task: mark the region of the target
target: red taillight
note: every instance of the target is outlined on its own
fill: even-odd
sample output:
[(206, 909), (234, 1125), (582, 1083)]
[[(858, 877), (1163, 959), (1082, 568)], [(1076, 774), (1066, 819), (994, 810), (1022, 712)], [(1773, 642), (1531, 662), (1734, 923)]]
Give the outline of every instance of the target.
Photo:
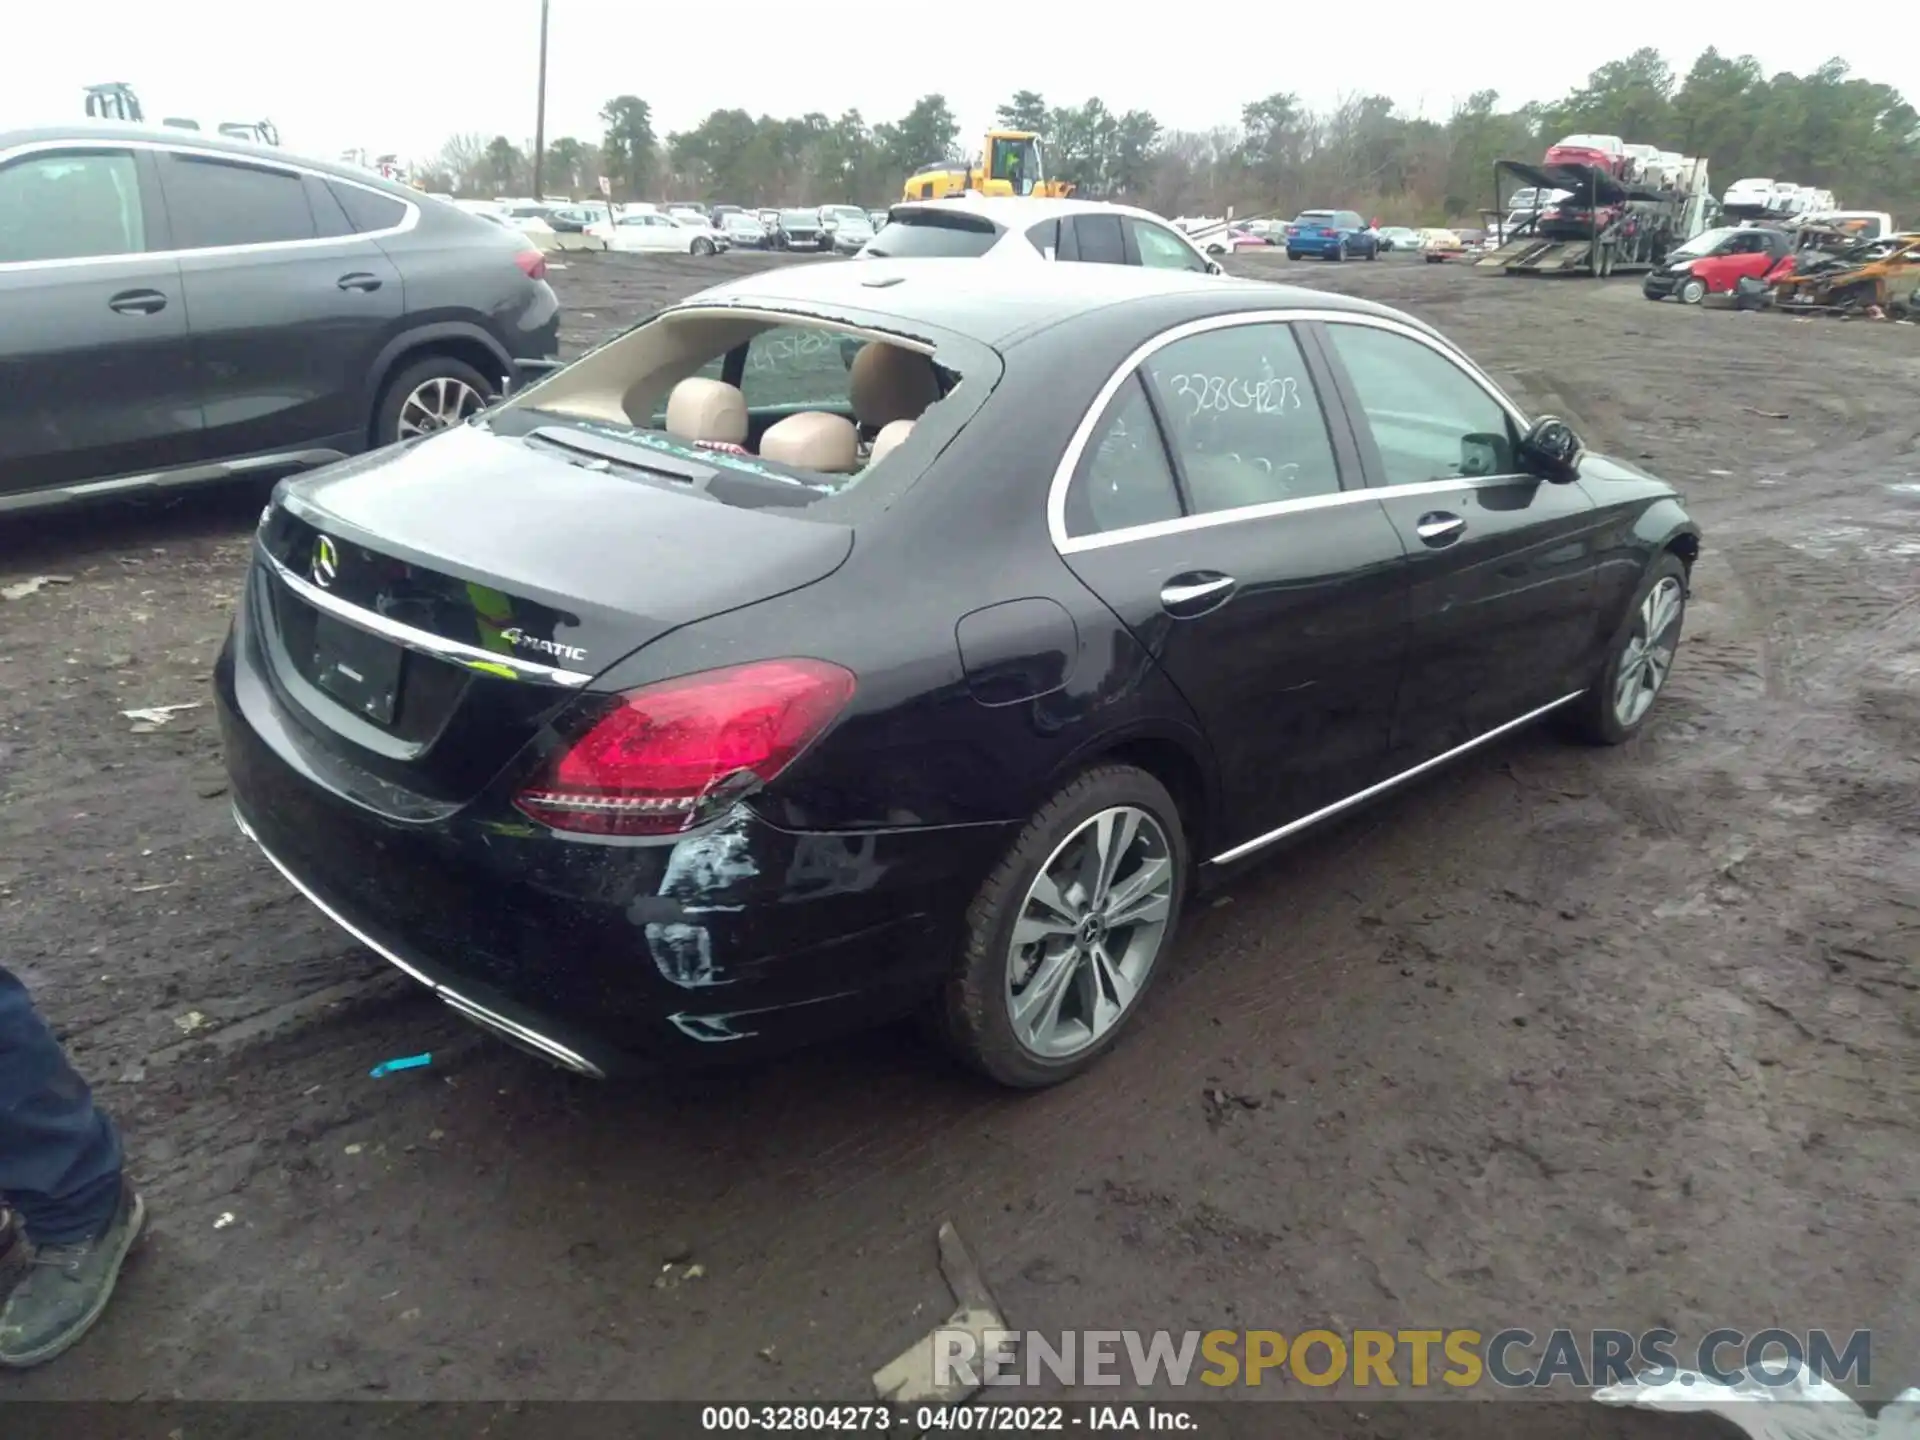
[(1337, 231), (1327, 228), (1323, 228), (1318, 232), (1321, 237), (1332, 237), (1336, 235)]
[(517, 807), (555, 829), (606, 835), (659, 835), (680, 832), (707, 816), (709, 806), (776, 777), (843, 710), (855, 691), (855, 676), (837, 665), (813, 659), (781, 659), (704, 672), (647, 686), (629, 693), (553, 763), (546, 774), (515, 798)]
[(538, 249), (528, 249), (518, 253), (515, 258), (518, 266), (529, 279), (538, 280), (546, 278), (548, 269), (545, 257)]

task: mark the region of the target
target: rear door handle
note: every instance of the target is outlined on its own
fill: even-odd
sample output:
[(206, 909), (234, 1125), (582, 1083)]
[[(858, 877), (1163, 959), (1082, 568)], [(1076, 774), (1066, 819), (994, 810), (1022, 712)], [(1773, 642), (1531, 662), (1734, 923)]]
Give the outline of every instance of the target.
[(1465, 531), (1466, 521), (1461, 517), (1452, 513), (1435, 511), (1421, 515), (1416, 526), (1416, 532), (1422, 542), (1431, 547), (1440, 547), (1453, 543)]
[(111, 297), (108, 303), (111, 309), (121, 314), (154, 314), (165, 308), (167, 301), (165, 296), (157, 291), (149, 289), (137, 289), (120, 292)]
[(378, 290), (382, 284), (380, 277), (364, 272), (355, 272), (341, 277), (338, 282), (338, 287), (344, 291), (351, 290), (370, 292)]
[(1162, 607), (1168, 614), (1177, 618), (1194, 618), (1209, 612), (1226, 603), (1236, 588), (1238, 582), (1232, 577), (1209, 570), (1178, 575), (1167, 582), (1159, 594)]

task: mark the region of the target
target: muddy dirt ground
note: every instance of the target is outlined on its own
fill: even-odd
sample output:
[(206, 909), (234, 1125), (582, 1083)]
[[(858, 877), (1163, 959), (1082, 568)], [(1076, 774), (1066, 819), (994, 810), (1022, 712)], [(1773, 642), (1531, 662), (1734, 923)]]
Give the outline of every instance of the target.
[[(1920, 408), (1920, 330), (1647, 304), (1636, 284), (1514, 280), (1404, 262), (1338, 265), (1240, 260), (1237, 270), (1380, 297), (1446, 328), (1532, 408), (1569, 416), (1590, 440), (1682, 483), (1708, 536), (1678, 670), (1649, 734), (1616, 752), (1570, 749), (1543, 732), (1491, 749), (1261, 867), (1194, 916), (1133, 1037), (1083, 1083), (1025, 1099), (983, 1090), (899, 1029), (747, 1071), (615, 1086), (573, 1080), (471, 1031), (321, 919), (233, 830), (206, 682), (237, 586), (259, 492), (16, 523), (0, 536), (0, 582), (65, 577), (0, 609), (0, 937), (124, 1130), (154, 1226), (99, 1332), (59, 1364), (0, 1384), (0, 1398), (864, 1398), (870, 1374), (950, 1308), (934, 1255), (937, 1223), (957, 1220), (1017, 1328), (1592, 1326), (1874, 1329), (1874, 1391), (1920, 1382), (1913, 1237), (1920, 1214)], [(578, 258), (556, 275), (577, 349), (672, 297), (763, 262)], [(424, 1050), (432, 1067), (370, 1080), (374, 1063)], [(200, 701), (156, 728), (122, 711)], [(1681, 1434), (1623, 1417), (1605, 1432)]]

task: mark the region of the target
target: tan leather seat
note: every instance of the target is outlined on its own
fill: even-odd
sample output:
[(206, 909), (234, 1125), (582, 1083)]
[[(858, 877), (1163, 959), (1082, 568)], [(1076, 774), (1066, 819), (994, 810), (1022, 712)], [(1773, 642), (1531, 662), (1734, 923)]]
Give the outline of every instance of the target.
[(699, 377), (691, 377), (676, 384), (669, 397), (665, 417), (665, 430), (679, 439), (737, 445), (745, 441), (748, 431), (748, 413), (744, 396), (738, 388), (720, 381)]
[(858, 434), (855, 426), (843, 417), (824, 412), (800, 412), (779, 421), (764, 432), (759, 447), (759, 458), (797, 468), (832, 474), (853, 472), (857, 464)]
[(882, 427), (872, 443), (868, 459), (868, 465), (879, 463), (908, 439), (915, 425), (914, 420), (896, 420)]
[(863, 428), (876, 431), (898, 420), (915, 420), (941, 397), (939, 382), (931, 360), (923, 354), (878, 340), (866, 344), (856, 355), (849, 370), (849, 397), (855, 417)]

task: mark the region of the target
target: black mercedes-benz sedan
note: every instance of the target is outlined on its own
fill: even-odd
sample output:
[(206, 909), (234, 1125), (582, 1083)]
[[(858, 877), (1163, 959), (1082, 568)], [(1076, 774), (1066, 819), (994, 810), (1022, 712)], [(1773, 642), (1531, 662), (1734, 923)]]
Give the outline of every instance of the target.
[(751, 1053), (928, 1006), (972, 1065), (1009, 1086), (1040, 1087), (1083, 1071), (1123, 1030), (1169, 955), (1192, 885), (1489, 740), (1548, 716), (1588, 742), (1618, 743), (1641, 729), (1674, 661), (1699, 533), (1668, 484), (1585, 449), (1561, 420), (1528, 417), (1467, 357), (1425, 324), (1356, 298), (1171, 271), (1067, 263), (981, 279), (977, 261), (911, 260), (761, 273), (690, 297), (460, 426), (281, 485), (264, 515), (216, 684), (238, 822), (289, 880), (340, 925), (469, 1017), (578, 1072)]

